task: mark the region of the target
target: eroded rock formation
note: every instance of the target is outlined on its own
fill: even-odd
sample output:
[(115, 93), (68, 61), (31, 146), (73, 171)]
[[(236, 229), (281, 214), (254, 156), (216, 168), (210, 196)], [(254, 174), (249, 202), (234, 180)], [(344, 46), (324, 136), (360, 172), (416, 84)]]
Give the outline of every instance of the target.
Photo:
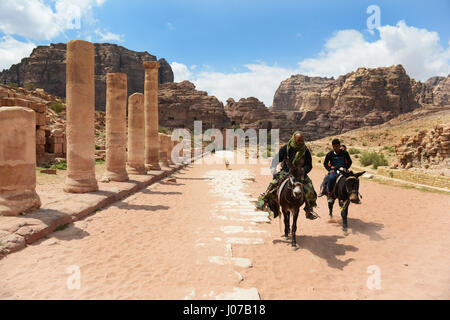
[(339, 77), (335, 80), (327, 78), (311, 77), (296, 75), (282, 82), (275, 95), (273, 105), (269, 110), (286, 113), (288, 120), (295, 121), (297, 125), (302, 128), (308, 139), (315, 139), (330, 135), (339, 134), (359, 127), (376, 125), (387, 121), (401, 114), (409, 112), (426, 104), (433, 104), (444, 105), (448, 103), (449, 85), (448, 77), (444, 79), (439, 78), (433, 79), (427, 84), (411, 79), (401, 65), (376, 68), (359, 68), (355, 71)]
[(159, 125), (169, 128), (186, 128), (193, 130), (194, 120), (201, 120), (205, 129), (213, 127), (220, 129), (223, 128), (230, 128), (231, 122), (225, 113), (223, 103), (218, 100), (215, 96), (210, 96), (204, 91), (199, 91), (195, 89), (195, 85), (187, 80), (179, 83), (166, 83), (159, 86)]

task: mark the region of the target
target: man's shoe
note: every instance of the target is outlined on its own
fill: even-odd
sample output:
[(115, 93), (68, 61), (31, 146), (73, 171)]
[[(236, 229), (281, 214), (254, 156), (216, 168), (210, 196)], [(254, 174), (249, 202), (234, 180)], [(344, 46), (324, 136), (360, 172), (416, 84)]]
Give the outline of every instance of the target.
[(306, 214), (306, 218), (312, 220), (317, 219), (317, 216), (313, 215), (311, 212), (307, 212)]
[(319, 217), (311, 210), (309, 210), (305, 212), (305, 215), (307, 219), (313, 220)]

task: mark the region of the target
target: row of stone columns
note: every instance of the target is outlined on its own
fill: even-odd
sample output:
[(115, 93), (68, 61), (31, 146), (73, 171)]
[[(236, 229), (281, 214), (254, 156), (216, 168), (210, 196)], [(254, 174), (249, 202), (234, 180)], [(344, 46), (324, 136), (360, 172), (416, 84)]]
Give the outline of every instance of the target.
[[(126, 138), (127, 75), (119, 73), (108, 73), (106, 81), (106, 171), (103, 178), (115, 181), (128, 181), (128, 174), (146, 174), (147, 170), (160, 169), (159, 159), (166, 165), (171, 164), (170, 157), (171, 151), (175, 144), (168, 135), (158, 135), (158, 62), (144, 62), (145, 72), (144, 95), (136, 93), (128, 97), (128, 142)], [(74, 193), (84, 193), (98, 190), (98, 184), (95, 175), (95, 130), (94, 123), (95, 101), (94, 60), (95, 55), (93, 43), (76, 40), (68, 42), (66, 58), (66, 81), (67, 123), (66, 127), (67, 145), (67, 175), (63, 191)], [(35, 115), (33, 110), (20, 107), (1, 107), (0, 112), (0, 127), (4, 128), (0, 137), (0, 215), (14, 215), (40, 207), (40, 200), (35, 191), (36, 177)], [(128, 155), (125, 149), (128, 143)]]

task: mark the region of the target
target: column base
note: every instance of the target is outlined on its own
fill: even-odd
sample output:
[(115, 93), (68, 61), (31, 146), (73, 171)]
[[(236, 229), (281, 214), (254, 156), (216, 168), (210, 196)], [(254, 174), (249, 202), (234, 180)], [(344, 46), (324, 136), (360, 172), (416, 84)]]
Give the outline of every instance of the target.
[(160, 166), (165, 167), (169, 167), (169, 162), (166, 160), (162, 160), (164, 161), (160, 161)]
[(0, 193), (0, 216), (16, 216), (20, 214), (24, 214), (40, 208), (41, 204), (40, 198), (35, 190), (24, 190), (22, 191), (8, 191)]
[(150, 164), (146, 164), (145, 167), (147, 171), (154, 170), (161, 170), (161, 167), (159, 163), (154, 163)]
[(106, 171), (103, 176), (103, 179), (106, 178), (110, 180), (110, 181), (123, 182), (128, 181), (129, 179), (128, 175), (126, 170), (121, 170), (120, 172)]
[(128, 174), (137, 175), (146, 175), (147, 171), (144, 165), (132, 165), (134, 166), (128, 165), (127, 170)]
[(97, 180), (94, 179), (76, 180), (72, 178), (67, 178), (63, 190), (68, 193), (84, 193), (98, 191), (98, 185)]

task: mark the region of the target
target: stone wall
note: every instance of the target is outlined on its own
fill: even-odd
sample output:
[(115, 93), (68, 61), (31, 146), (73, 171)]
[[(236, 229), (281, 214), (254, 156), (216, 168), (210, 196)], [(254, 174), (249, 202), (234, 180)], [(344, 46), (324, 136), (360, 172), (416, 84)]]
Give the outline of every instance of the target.
[(36, 123), (36, 157), (38, 162), (45, 156), (46, 140), (46, 117), (47, 105), (51, 102), (45, 102), (35, 97), (31, 96), (27, 90), (19, 88), (15, 90), (12, 90), (4, 86), (0, 86), (0, 107), (13, 106), (26, 107), (31, 109), (35, 111)]
[(416, 172), (412, 172), (407, 170), (395, 169), (390, 169), (386, 167), (378, 167), (377, 173), (384, 176), (402, 180), (410, 181), (411, 182), (426, 185), (442, 188), (450, 189), (450, 177), (433, 175)]

